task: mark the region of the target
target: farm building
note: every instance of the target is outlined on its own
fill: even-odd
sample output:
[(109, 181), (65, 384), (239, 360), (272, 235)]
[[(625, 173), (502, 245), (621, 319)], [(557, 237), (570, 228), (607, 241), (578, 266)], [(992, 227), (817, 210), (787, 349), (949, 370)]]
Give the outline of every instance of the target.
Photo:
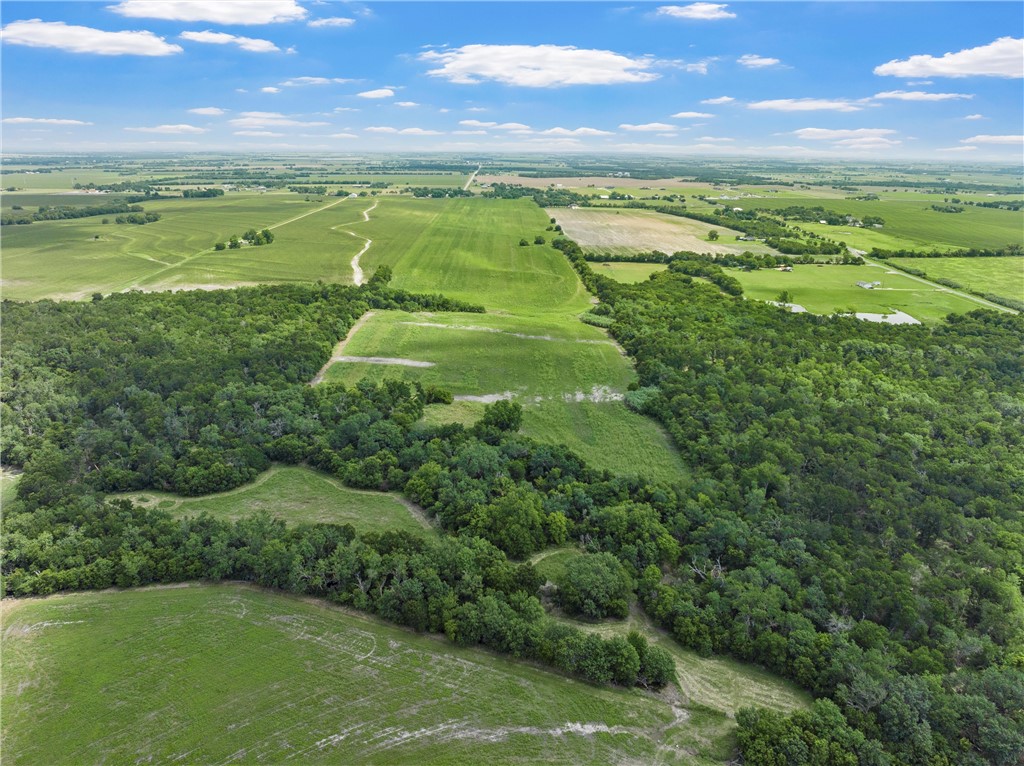
[(859, 281), (855, 284), (859, 287), (866, 289), (873, 289), (881, 285), (880, 281), (869, 282), (863, 281)]

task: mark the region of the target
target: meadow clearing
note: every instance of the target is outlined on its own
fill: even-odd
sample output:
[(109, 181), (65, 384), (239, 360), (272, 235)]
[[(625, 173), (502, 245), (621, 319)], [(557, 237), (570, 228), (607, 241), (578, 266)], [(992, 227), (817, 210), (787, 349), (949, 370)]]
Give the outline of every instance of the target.
[(261, 475), (253, 482), (233, 490), (199, 497), (184, 497), (165, 492), (147, 491), (119, 494), (140, 506), (166, 511), (183, 518), (205, 513), (219, 519), (238, 520), (259, 512), (265, 512), (290, 524), (314, 523), (349, 524), (360, 534), (399, 530), (419, 535), (433, 530), (421, 510), (396, 495), (352, 489), (327, 475), (307, 468), (275, 465)]
[(65, 595), (4, 603), (4, 752), (10, 763), (241, 762), (465, 764), (496, 760), (503, 762), (699, 764), (719, 763), (732, 752), (734, 724), (724, 712), (704, 708), (700, 699), (684, 703), (671, 689), (657, 696), (637, 690), (596, 687), (482, 650), (462, 649), (436, 637), (419, 635), (312, 599), (295, 598), (238, 584), (169, 587)]
[(665, 270), (668, 265), (660, 264), (617, 262), (591, 262), (591, 268), (597, 273), (623, 283), (634, 283), (646, 281), (651, 274)]
[(932, 279), (947, 279), (957, 282), (965, 288), (977, 292), (997, 295), (1016, 300), (1024, 300), (1024, 257), (1004, 257), (1000, 258), (912, 258), (893, 259), (888, 263), (898, 266), (906, 266), (923, 271)]

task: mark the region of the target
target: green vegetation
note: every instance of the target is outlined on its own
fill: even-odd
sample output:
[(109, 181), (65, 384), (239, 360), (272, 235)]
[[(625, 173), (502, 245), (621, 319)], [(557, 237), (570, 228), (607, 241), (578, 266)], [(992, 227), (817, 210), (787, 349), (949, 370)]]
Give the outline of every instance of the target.
[(395, 530), (421, 534), (430, 527), (401, 501), (390, 495), (350, 489), (324, 474), (301, 467), (273, 466), (251, 483), (226, 492), (194, 498), (188, 498), (164, 492), (140, 492), (123, 495), (137, 505), (169, 512), (178, 517), (196, 516), (204, 512), (218, 519), (233, 521), (245, 518), (257, 512), (265, 512), (290, 524), (350, 524), (359, 534)]
[(635, 283), (645, 281), (652, 274), (664, 270), (667, 265), (659, 264), (603, 262), (594, 266), (596, 272), (609, 277), (619, 282), (628, 283)]
[[(475, 649), (464, 649), (326, 606), (248, 587), (223, 585), (75, 595), (5, 604), (3, 698), (6, 759), (14, 763), (118, 762), (187, 760), (209, 764), (234, 759), (325, 764), (378, 763), (457, 764), (486, 762), (604, 763), (711, 764), (730, 751), (729, 723), (724, 717), (673, 707), (669, 700), (638, 691), (598, 688)], [(152, 711), (160, 711), (160, 736), (153, 736)]]
[(606, 617), (625, 618), (629, 610), (629, 599), (635, 587), (628, 573), (616, 557), (609, 553), (582, 554), (567, 560), (555, 580), (557, 602), (567, 613), (595, 620)]
[(1024, 299), (1024, 257), (1007, 257), (1003, 258), (900, 258), (897, 266), (906, 266), (924, 271), (929, 278), (950, 280), (959, 284), (969, 291), (982, 294), (992, 294), (1019, 301)]

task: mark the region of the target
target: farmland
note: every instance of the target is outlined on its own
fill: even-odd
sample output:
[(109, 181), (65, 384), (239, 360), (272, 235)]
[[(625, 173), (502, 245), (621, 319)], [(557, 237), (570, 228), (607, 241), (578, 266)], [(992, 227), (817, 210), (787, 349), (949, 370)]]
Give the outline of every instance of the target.
[[(692, 710), (670, 696), (594, 687), (480, 650), (463, 649), (314, 602), (235, 585), (223, 585), (71, 595), (4, 605), (4, 661), (5, 759), (13, 763), (129, 762), (186, 760), (207, 763), (243, 761), (334, 763), (366, 762), (452, 764), (491, 760), (559, 763), (626, 762), (703, 764), (718, 762), (730, 752), (732, 724), (721, 711)], [(158, 731), (151, 726), (154, 715), (161, 719)]]
[(999, 258), (903, 258), (896, 261), (897, 266), (906, 266), (923, 271), (932, 279), (938, 278), (951, 280), (974, 292), (989, 293), (1017, 300), (1024, 300), (1024, 258), (1016, 257)]
[(323, 474), (305, 468), (275, 466), (257, 478), (255, 482), (226, 492), (195, 498), (187, 498), (167, 493), (149, 491), (122, 495), (138, 505), (168, 511), (179, 517), (193, 516), (205, 513), (218, 518), (229, 520), (244, 518), (256, 512), (263, 512), (292, 524), (311, 523), (351, 524), (358, 533), (382, 532), (393, 529), (421, 535), (429, 527), (421, 513), (409, 508), (397, 498), (386, 494), (354, 490)]

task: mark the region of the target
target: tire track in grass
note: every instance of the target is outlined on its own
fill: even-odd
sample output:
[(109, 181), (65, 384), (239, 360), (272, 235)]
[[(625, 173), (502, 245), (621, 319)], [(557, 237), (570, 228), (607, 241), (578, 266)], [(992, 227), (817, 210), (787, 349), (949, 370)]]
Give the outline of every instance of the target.
[[(360, 258), (369, 248), (372, 244), (372, 239), (361, 237), (353, 231), (348, 230), (344, 230), (345, 233), (355, 238), (364, 240), (364, 247), (351, 259), (351, 265), (353, 272), (353, 281), (356, 286), (362, 285), (364, 281), (364, 275), (362, 270), (359, 265)], [(374, 201), (373, 205), (362, 212), (363, 222), (370, 222), (369, 213), (377, 207), (380, 201)], [(351, 225), (351, 223), (345, 223), (330, 228), (335, 229), (345, 225)], [(358, 221), (352, 223), (360, 223)]]

